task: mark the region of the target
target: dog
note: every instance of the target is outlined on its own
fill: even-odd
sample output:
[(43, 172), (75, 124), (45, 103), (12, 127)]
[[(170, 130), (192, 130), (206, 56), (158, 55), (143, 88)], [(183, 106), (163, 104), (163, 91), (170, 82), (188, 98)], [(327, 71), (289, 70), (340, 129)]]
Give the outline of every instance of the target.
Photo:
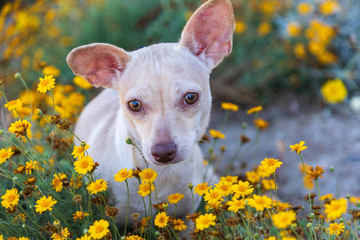
[[(227, 56), (231, 53), (234, 27), (234, 15), (230, 0), (209, 0), (199, 7), (188, 21), (178, 43), (160, 43), (129, 52), (110, 44), (96, 43), (77, 47), (68, 54), (67, 61), (74, 74), (83, 77), (94, 86), (106, 88), (85, 107), (76, 124), (75, 133), (90, 146), (89, 155), (100, 164), (95, 172), (98, 176), (107, 181), (111, 190), (111, 197), (122, 216), (127, 212), (127, 189), (124, 183), (115, 182), (114, 176), (120, 169), (145, 169), (148, 165), (158, 173), (155, 185), (159, 202), (165, 202), (170, 194), (183, 193), (185, 198), (178, 203), (177, 218), (192, 212), (192, 196), (187, 184), (191, 183), (195, 186), (204, 181), (205, 168), (203, 164), (203, 157), (198, 144), (208, 127), (212, 100), (209, 83), (210, 72)], [(137, 179), (133, 178), (128, 180), (130, 191), (130, 213), (138, 213), (143, 217), (145, 213), (142, 199), (137, 193), (139, 183)], [(214, 183), (219, 179), (210, 168), (205, 179), (208, 183)], [(125, 143), (128, 138), (140, 149), (141, 153), (133, 146)], [(170, 205), (167, 211), (170, 215), (174, 213), (174, 207)], [(152, 204), (157, 202), (155, 194), (151, 194)], [(200, 197), (194, 194), (196, 204), (200, 203)], [(121, 217), (118, 221), (123, 224), (126, 217)], [(147, 208), (149, 203), (149, 197), (145, 197)]]

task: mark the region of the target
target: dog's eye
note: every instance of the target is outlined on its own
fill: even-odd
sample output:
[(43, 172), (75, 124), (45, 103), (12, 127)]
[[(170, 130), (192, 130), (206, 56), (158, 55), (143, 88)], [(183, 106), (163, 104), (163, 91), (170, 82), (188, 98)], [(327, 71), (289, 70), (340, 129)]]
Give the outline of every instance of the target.
[(185, 94), (184, 99), (185, 103), (189, 105), (191, 105), (195, 103), (196, 103), (196, 102), (198, 99), (198, 94), (193, 92), (192, 92)]
[(138, 100), (132, 100), (128, 102), (128, 105), (130, 109), (131, 110), (135, 112), (137, 112), (141, 110), (141, 102)]

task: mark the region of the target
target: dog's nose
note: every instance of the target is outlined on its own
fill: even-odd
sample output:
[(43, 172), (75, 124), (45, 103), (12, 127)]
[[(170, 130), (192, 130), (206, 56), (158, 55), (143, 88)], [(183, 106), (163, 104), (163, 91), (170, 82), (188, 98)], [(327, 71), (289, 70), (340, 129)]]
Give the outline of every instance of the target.
[(175, 156), (177, 151), (177, 145), (173, 142), (172, 141), (164, 144), (157, 144), (151, 147), (151, 153), (154, 159), (158, 162), (162, 163), (166, 163), (174, 159)]

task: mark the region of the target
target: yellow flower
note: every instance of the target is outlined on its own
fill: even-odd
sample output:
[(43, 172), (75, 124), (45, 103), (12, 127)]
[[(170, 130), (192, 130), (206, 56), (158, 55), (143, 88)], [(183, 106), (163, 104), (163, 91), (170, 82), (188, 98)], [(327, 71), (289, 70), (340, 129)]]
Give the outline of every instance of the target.
[(119, 182), (123, 182), (128, 179), (133, 177), (133, 170), (131, 169), (127, 170), (127, 168), (123, 169), (122, 169), (115, 175), (114, 176), (115, 181)]
[(246, 179), (250, 182), (254, 184), (254, 183), (258, 182), (260, 178), (260, 174), (257, 173), (259, 172), (253, 171), (248, 171), (250, 172), (246, 172)]
[[(335, 194), (327, 194), (323, 195), (318, 199), (322, 201), (327, 200), (332, 200), (334, 195)], [(351, 202), (351, 199), (350, 200)]]
[(42, 73), (42, 74), (46, 76), (47, 75), (53, 75), (51, 76), (56, 77), (60, 75), (61, 73), (61, 71), (54, 66), (47, 66), (43, 68)]
[(275, 172), (277, 168), (279, 168), (283, 163), (277, 159), (271, 158), (265, 158), (263, 162), (262, 160), (261, 163), (262, 166), (267, 168), (267, 171), (271, 172), (271, 174)]
[(294, 52), (295, 56), (299, 58), (300, 59), (304, 59), (306, 55), (306, 52), (305, 45), (301, 43), (296, 43), (294, 47)]
[(326, 15), (330, 15), (335, 13), (336, 12), (340, 11), (341, 8), (339, 3), (335, 0), (326, 0), (326, 1), (319, 5), (319, 10), (321, 14)]
[(74, 164), (75, 168), (74, 168), (76, 172), (80, 174), (85, 175), (87, 172), (92, 170), (95, 164), (93, 160), (90, 156), (85, 156), (74, 162)]
[(14, 153), (11, 147), (10, 147), (7, 149), (4, 148), (0, 149), (0, 164), (5, 163), (7, 159), (9, 159)]
[(80, 87), (81, 88), (86, 90), (92, 88), (92, 86), (88, 81), (83, 78), (79, 76), (75, 76), (73, 79), (74, 84)]
[(288, 22), (287, 29), (287, 34), (291, 37), (298, 37), (301, 33), (301, 26), (296, 22), (290, 22), (289, 24)]
[(208, 214), (200, 215), (196, 220), (196, 229), (203, 230), (215, 225), (216, 217), (216, 216), (210, 213)]
[(130, 235), (132, 236), (128, 236), (124, 239), (127, 240), (145, 240), (145, 239), (137, 235)]
[(275, 181), (273, 179), (267, 180), (268, 179), (263, 179), (262, 182), (262, 186), (263, 186), (265, 190), (275, 190)]
[(341, 224), (335, 223), (330, 223), (329, 226), (328, 230), (329, 234), (335, 234), (335, 236), (337, 236), (343, 232), (345, 228), (344, 223), (339, 223)]
[(215, 184), (215, 189), (218, 189), (223, 192), (223, 196), (226, 196), (232, 193), (232, 183), (230, 182), (220, 181), (219, 184)]
[(360, 201), (360, 197), (357, 197), (353, 196), (351, 197), (350, 198), (350, 202), (354, 204), (355, 205), (357, 205)]
[(53, 89), (55, 85), (55, 80), (52, 75), (47, 75), (43, 78), (40, 78), (39, 81), (40, 81), (38, 85), (37, 91), (41, 92), (39, 93), (44, 93), (51, 89)]
[(322, 175), (324, 172), (323, 168), (318, 166), (315, 167), (315, 169), (311, 166), (306, 172), (308, 176), (310, 176), (313, 180), (317, 180), (320, 176), (322, 178), (323, 176)]
[(174, 230), (178, 231), (182, 231), (186, 229), (187, 227), (187, 226), (184, 221), (183, 221), (180, 219), (174, 219), (173, 222), (174, 226)]
[(6, 208), (10, 208), (10, 209), (17, 205), (19, 201), (20, 194), (18, 194), (18, 190), (15, 188), (11, 188), (13, 189), (8, 189), (5, 194), (1, 196), (1, 200), (2, 198), (3, 200), (1, 203), (2, 206)]
[[(26, 237), (21, 237), (17, 240), (30, 240), (30, 238)], [(1, 236), (0, 235), (0, 240), (1, 240)]]
[(53, 190), (54, 188), (56, 192), (60, 192), (62, 190), (63, 184), (62, 179), (65, 179), (66, 177), (66, 175), (62, 173), (58, 173), (60, 174), (54, 174), (54, 179), (53, 179), (51, 184), (53, 185)]
[(242, 33), (246, 31), (247, 27), (246, 23), (242, 21), (236, 21), (235, 25), (235, 29), (234, 32), (237, 33)]
[(26, 120), (19, 120), (14, 123), (11, 124), (9, 128), (9, 132), (14, 133), (17, 137), (21, 136), (25, 136), (26, 134), (30, 139), (31, 135), (31, 129), (32, 124), (30, 123), (25, 119)]
[(143, 182), (143, 183), (139, 185), (139, 191), (137, 192), (140, 196), (144, 197), (148, 195), (150, 195), (151, 191), (154, 191), (155, 189), (155, 188), (153, 183)]
[(275, 214), (272, 215), (272, 219), (275, 227), (280, 228), (278, 229), (286, 228), (290, 225), (296, 220), (296, 216), (295, 212), (291, 211), (286, 211), (288, 212), (282, 212)]
[(38, 164), (38, 162), (36, 161), (30, 161), (26, 162), (26, 168), (25, 166), (26, 174), (31, 174), (32, 172), (32, 170), (34, 170)]
[(266, 35), (270, 33), (272, 29), (272, 25), (268, 22), (261, 22), (258, 27), (257, 30), (258, 34), (262, 36)]
[(225, 110), (234, 111), (238, 111), (238, 107), (239, 109), (238, 105), (232, 104), (233, 103), (224, 102), (221, 104), (221, 108), (223, 108)]
[(328, 218), (332, 221), (336, 219), (341, 217), (341, 215), (346, 213), (347, 207), (347, 200), (343, 198), (339, 198), (341, 199), (331, 201), (330, 204), (325, 204), (325, 209), (324, 211)]
[(255, 119), (253, 122), (256, 128), (260, 129), (261, 130), (265, 130), (269, 125), (269, 123), (263, 119), (261, 118), (257, 118), (259, 119)]
[(177, 204), (180, 200), (184, 198), (184, 195), (179, 193), (177, 193), (169, 195), (167, 199), (170, 204)]
[(300, 142), (293, 145), (288, 146), (292, 149), (291, 152), (294, 151), (298, 152), (296, 153), (299, 154), (300, 154), (300, 152), (308, 148), (306, 147), (308, 146), (304, 146), (305, 142), (304, 141), (300, 141)]
[(313, 9), (313, 7), (310, 3), (306, 2), (301, 2), (297, 5), (297, 9), (298, 13), (302, 15), (306, 15), (310, 13)]
[(211, 129), (210, 128), (209, 133), (213, 138), (218, 139), (216, 138), (225, 139), (225, 134), (224, 134), (221, 132), (217, 130)]
[(86, 235), (82, 236), (80, 238), (76, 238), (76, 240), (91, 240), (91, 236), (89, 235)]
[(343, 82), (339, 79), (335, 79), (333, 80), (328, 80), (321, 88), (321, 92), (324, 98), (324, 99), (327, 103), (334, 104), (343, 102), (347, 96), (347, 90)]
[(12, 100), (5, 104), (4, 107), (8, 109), (8, 111), (12, 111), (15, 117), (19, 116), (17, 114), (17, 110), (23, 107), (23, 101), (20, 99), (15, 99), (17, 100)]
[(74, 146), (73, 152), (70, 154), (75, 156), (73, 157), (75, 158), (80, 158), (84, 156), (85, 154), (85, 152), (88, 148), (89, 150), (89, 145), (85, 144), (84, 148), (83, 146)]
[(204, 199), (207, 203), (211, 205), (212, 204), (216, 204), (220, 202), (221, 202), (223, 195), (223, 191), (219, 189), (210, 189), (209, 192), (205, 193)]
[(196, 193), (200, 196), (201, 196), (208, 192), (209, 190), (210, 188), (211, 190), (211, 186), (210, 185), (209, 187), (207, 182), (203, 183), (201, 183), (197, 185), (194, 189), (194, 193)]
[(229, 182), (233, 184), (238, 182), (238, 177), (236, 176), (226, 175), (228, 176), (221, 176), (220, 178), (220, 182)]
[(277, 240), (277, 238), (273, 236), (270, 236), (270, 237), (263, 239), (266, 240)]
[(87, 216), (89, 216), (89, 214), (85, 212), (81, 211), (75, 211), (77, 212), (73, 214), (73, 217), (74, 221), (81, 220), (85, 218)]
[(232, 186), (232, 190), (234, 194), (234, 197), (237, 198), (243, 197), (252, 193), (254, 189), (253, 188), (249, 183), (248, 181), (243, 182), (243, 181), (239, 180), (241, 181), (237, 182), (239, 183)]
[(246, 111), (248, 112), (245, 112), (249, 115), (250, 114), (258, 112), (263, 110), (263, 107), (261, 106), (256, 106), (258, 107), (254, 107)]
[(101, 239), (107, 235), (110, 232), (108, 228), (109, 226), (109, 222), (105, 220), (101, 219), (102, 220), (96, 221), (93, 223), (94, 224), (90, 226), (88, 231), (93, 239)]
[(67, 237), (71, 234), (69, 233), (67, 228), (63, 229), (62, 229), (59, 235), (59, 233), (53, 233), (51, 237), (51, 239), (58, 240), (65, 240), (69, 239)]
[(314, 182), (312, 177), (309, 175), (305, 175), (303, 178), (303, 184), (305, 189), (309, 189), (310, 190), (314, 189), (315, 185), (314, 187)]
[(108, 189), (107, 183), (106, 181), (102, 179), (99, 179), (94, 182), (92, 182), (87, 186), (87, 190), (91, 193), (89, 194), (97, 194), (99, 192), (106, 191), (107, 187)]
[(235, 200), (229, 201), (226, 203), (229, 205), (228, 210), (231, 211), (235, 212), (235, 213), (239, 211), (240, 209), (244, 209), (245, 207), (245, 200), (241, 199), (240, 200), (234, 199)]
[(257, 212), (258, 211), (263, 211), (266, 207), (267, 209), (271, 208), (272, 204), (272, 200), (269, 197), (265, 196), (259, 196), (254, 194), (252, 199), (247, 199), (247, 205), (248, 205), (255, 208)]
[(53, 196), (45, 197), (47, 196), (43, 196), (43, 197), (36, 201), (35, 210), (37, 212), (41, 214), (45, 211), (52, 211), (52, 207), (58, 202), (51, 197)]
[(157, 176), (157, 172), (153, 169), (149, 168), (145, 169), (144, 169), (139, 173), (140, 179), (144, 181), (144, 182), (148, 182), (151, 183), (155, 181)]
[(155, 226), (159, 227), (160, 228), (165, 228), (167, 226), (169, 218), (169, 216), (167, 216), (165, 212), (162, 212), (158, 213), (154, 221)]

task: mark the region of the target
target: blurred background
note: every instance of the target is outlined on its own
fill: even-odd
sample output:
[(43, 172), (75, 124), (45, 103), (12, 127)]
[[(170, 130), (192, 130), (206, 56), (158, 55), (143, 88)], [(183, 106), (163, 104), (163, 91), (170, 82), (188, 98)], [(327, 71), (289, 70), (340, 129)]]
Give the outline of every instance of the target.
[[(301, 162), (297, 155), (289, 152), (289, 145), (304, 140), (308, 148), (304, 153), (305, 161), (324, 167), (326, 180), (318, 181), (325, 193), (332, 193), (360, 195), (360, 190), (356, 184), (360, 179), (360, 130), (359, 126), (360, 108), (360, 0), (314, 0), (310, 1), (284, 0), (232, 0), (236, 22), (232, 53), (212, 74), (211, 81), (214, 104), (213, 118), (210, 124), (210, 128), (221, 128), (225, 111), (219, 107), (222, 101), (237, 103), (241, 110), (231, 114), (227, 125), (222, 130), (226, 135), (225, 139), (217, 142), (216, 149), (222, 145), (228, 148), (223, 157), (229, 160), (236, 150), (240, 135), (245, 134), (251, 139), (257, 138), (257, 129), (250, 124), (246, 128), (244, 123), (251, 123), (252, 119), (243, 111), (253, 106), (262, 105), (266, 109), (259, 114), (271, 124), (262, 132), (257, 141), (258, 147), (250, 147), (240, 153), (239, 161), (233, 166), (233, 173), (240, 175), (260, 162), (263, 157), (276, 157), (285, 162), (279, 173), (280, 188), (284, 200), (294, 200), (303, 195), (301, 176), (297, 166)], [(0, 79), (9, 99), (15, 99), (23, 89), (22, 83), (15, 79), (14, 74), (20, 72), (29, 87), (36, 86), (39, 78), (49, 73), (55, 75), (57, 83), (72, 84), (74, 77), (65, 60), (71, 49), (80, 45), (96, 42), (112, 43), (129, 51), (160, 42), (177, 42), (183, 27), (193, 12), (205, 1), (197, 0), (83, 0), (76, 1), (62, 0), (49, 1), (41, 0), (0, 1)], [(222, 174), (226, 173), (223, 163), (219, 165), (218, 171)], [(336, 190), (335, 178), (342, 183)], [(329, 171), (330, 166), (336, 166), (334, 173)]]

